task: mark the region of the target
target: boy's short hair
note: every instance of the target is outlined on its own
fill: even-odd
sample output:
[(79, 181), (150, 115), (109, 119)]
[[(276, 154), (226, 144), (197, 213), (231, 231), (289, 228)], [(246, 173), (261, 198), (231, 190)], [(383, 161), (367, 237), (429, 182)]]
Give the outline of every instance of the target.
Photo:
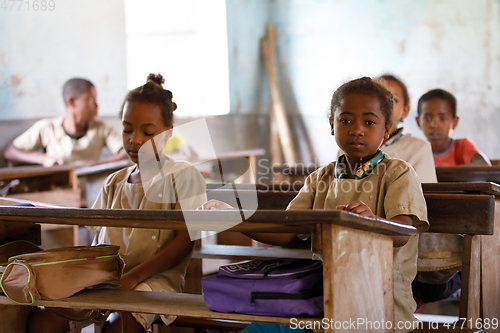
[(442, 89), (433, 89), (422, 95), (418, 101), (418, 105), (417, 109), (418, 117), (420, 117), (422, 110), (422, 104), (430, 100), (435, 98), (442, 99), (447, 101), (450, 107), (450, 111), (454, 119), (457, 114), (457, 102), (455, 97), (450, 93)]
[(337, 109), (340, 104), (342, 98), (353, 93), (363, 94), (379, 98), (381, 110), (385, 117), (385, 125), (390, 126), (392, 121), (393, 101), (393, 97), (390, 91), (388, 90), (380, 84), (367, 77), (363, 77), (348, 82), (340, 86), (333, 94), (331, 102), (330, 114), (329, 118), (331, 122), (333, 122), (335, 110)]
[(385, 74), (381, 76), (378, 78), (384, 80), (388, 81), (388, 80), (396, 82), (401, 88), (402, 90), (404, 102), (404, 106), (408, 106), (410, 104), (410, 100), (407, 87), (406, 86), (399, 78), (391, 74)]
[(64, 101), (66, 102), (68, 98), (77, 98), (82, 94), (89, 91), (92, 88), (94, 88), (94, 85), (88, 80), (80, 78), (72, 78), (65, 83), (63, 87), (63, 93), (62, 91)]

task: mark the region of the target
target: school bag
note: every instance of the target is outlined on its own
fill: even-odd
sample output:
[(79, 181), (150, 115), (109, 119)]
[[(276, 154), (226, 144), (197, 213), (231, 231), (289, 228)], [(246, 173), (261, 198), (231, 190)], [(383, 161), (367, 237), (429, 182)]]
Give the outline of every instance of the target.
[(27, 253), (10, 257), (0, 278), (0, 286), (3, 293), (12, 301), (19, 304), (31, 305), (37, 300), (43, 299), (52, 300), (69, 297), (85, 288), (95, 288), (103, 284), (110, 285), (120, 285), (120, 280), (123, 273), (124, 262), (118, 253), (119, 246), (113, 245), (100, 245), (98, 246), (81, 246), (44, 250), (32, 253)]
[(217, 275), (202, 279), (202, 288), (205, 303), (210, 310), (227, 313), (238, 313), (256, 315), (293, 317), (307, 315), (318, 317), (323, 317), (323, 293), (322, 262), (317, 260), (280, 258), (268, 260), (255, 260), (221, 266)]

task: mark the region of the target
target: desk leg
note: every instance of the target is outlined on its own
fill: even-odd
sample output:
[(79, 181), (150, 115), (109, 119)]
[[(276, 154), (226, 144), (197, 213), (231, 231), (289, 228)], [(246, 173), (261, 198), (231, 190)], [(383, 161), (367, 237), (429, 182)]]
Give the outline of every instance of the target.
[[(380, 323), (390, 321), (394, 323), (393, 296), (393, 244), (392, 239), (384, 235), (333, 225), (324, 224), (322, 228), (322, 232), (324, 291), (324, 317), (335, 322), (355, 322), (363, 320)], [(336, 329), (332, 328), (324, 330), (328, 333), (352, 331), (365, 331), (363, 326), (359, 325), (357, 330)], [(394, 330), (383, 327), (378, 330), (373, 327), (369, 332), (394, 332)]]
[(487, 318), (490, 322), (495, 318), (500, 321), (500, 262), (499, 258), (500, 248), (500, 201), (498, 198), (495, 202), (494, 229), (494, 235), (490, 236), (481, 236), (481, 276), (482, 312), (483, 323)]

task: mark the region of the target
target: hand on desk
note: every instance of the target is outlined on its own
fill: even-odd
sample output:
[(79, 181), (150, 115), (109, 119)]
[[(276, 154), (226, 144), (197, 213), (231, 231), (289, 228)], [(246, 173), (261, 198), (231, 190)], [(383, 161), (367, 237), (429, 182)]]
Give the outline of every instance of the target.
[(338, 205), (337, 204), (336, 209), (344, 210), (358, 214), (362, 216), (368, 217), (375, 218), (375, 215), (371, 210), (366, 204), (359, 200), (357, 200), (347, 205)]
[(201, 206), (196, 209), (199, 210), (209, 210), (228, 209), (233, 209), (235, 208), (226, 203), (218, 200), (209, 200)]

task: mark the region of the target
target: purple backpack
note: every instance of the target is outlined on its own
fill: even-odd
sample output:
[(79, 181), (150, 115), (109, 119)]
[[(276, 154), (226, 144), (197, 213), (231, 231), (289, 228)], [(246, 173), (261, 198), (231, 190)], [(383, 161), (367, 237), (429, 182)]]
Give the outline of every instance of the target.
[(219, 267), (218, 274), (202, 280), (203, 295), (205, 303), (210, 310), (227, 313), (238, 313), (255, 315), (294, 317), (304, 315), (308, 315), (316, 317), (323, 317), (323, 293), (322, 262), (308, 259), (274, 259), (270, 260), (256, 260), (243, 262)]

